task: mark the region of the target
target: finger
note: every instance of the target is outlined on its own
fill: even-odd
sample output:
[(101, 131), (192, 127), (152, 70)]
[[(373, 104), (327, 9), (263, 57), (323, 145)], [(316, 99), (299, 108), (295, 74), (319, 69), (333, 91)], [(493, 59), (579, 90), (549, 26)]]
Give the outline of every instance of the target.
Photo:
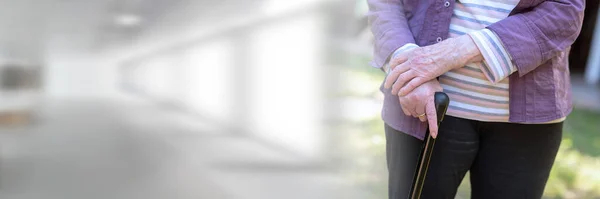
[(430, 134), (433, 138), (437, 138), (438, 132), (437, 117), (437, 113), (436, 113), (434, 101), (433, 96), (427, 101), (426, 110), (427, 118), (429, 126), (429, 130)]
[(416, 113), (414, 107), (415, 107), (414, 102), (411, 101), (406, 98), (405, 99), (399, 98), (400, 100), (401, 108), (402, 106), (404, 113), (405, 111), (405, 115), (410, 116), (416, 117)]
[[(405, 85), (402, 86), (402, 88), (400, 88), (397, 94), (399, 96), (405, 96), (419, 86), (429, 81), (421, 77), (416, 77), (411, 80)], [(400, 78), (402, 77), (401, 75)], [(393, 89), (392, 92), (393, 94)]]
[(390, 63), (390, 66), (392, 70), (397, 66), (407, 61), (408, 60), (408, 56), (406, 52), (398, 54)]
[(400, 74), (401, 74), (408, 70), (405, 63), (399, 65), (392, 70), (391, 69), (391, 73), (388, 74), (385, 81), (384, 88), (389, 89), (394, 83)]
[(420, 115), (424, 113), (425, 113), (425, 108), (426, 104), (420, 104), (416, 106), (415, 107), (415, 111), (417, 115), (417, 116), (421, 122), (423, 122), (427, 121), (427, 116), (418, 117), (418, 115)]
[(412, 115), (408, 109), (407, 108), (408, 106), (404, 100), (399, 99), (399, 102), (401, 106), (402, 111), (403, 111), (406, 116), (410, 116)]
[(389, 89), (393, 84), (400, 74), (400, 72), (398, 70), (394, 69), (392, 70), (390, 70), (390, 72), (386, 77), (384, 84), (384, 88), (387, 89)]
[(409, 112), (410, 112), (412, 117), (418, 118), (418, 114), (415, 112), (414, 107), (409, 107), (411, 108), (407, 108)]
[(413, 115), (407, 110), (409, 109), (407, 109), (405, 104), (404, 106), (404, 102), (400, 102), (400, 108), (402, 108), (402, 112), (404, 112), (404, 115), (409, 116)]
[(395, 95), (397, 95), (399, 91), (408, 81), (412, 79), (416, 76), (414, 72), (412, 71), (407, 71), (403, 73), (399, 75), (399, 76), (393, 85), (391, 93)]

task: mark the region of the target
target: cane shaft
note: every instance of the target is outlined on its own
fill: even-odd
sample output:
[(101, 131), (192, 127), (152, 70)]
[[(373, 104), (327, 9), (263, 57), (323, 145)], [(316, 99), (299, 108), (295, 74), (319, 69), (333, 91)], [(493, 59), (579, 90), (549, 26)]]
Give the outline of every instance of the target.
[[(411, 189), (409, 196), (410, 199), (419, 199), (421, 195), (427, 172), (435, 143), (435, 139), (430, 135), (429, 130), (427, 130), (425, 136), (425, 141), (422, 147), (421, 153), (420, 153), (415, 172)], [(434, 99), (437, 116), (437, 123), (439, 127), (446, 113), (449, 102), (449, 97), (444, 93), (440, 92), (436, 92)]]

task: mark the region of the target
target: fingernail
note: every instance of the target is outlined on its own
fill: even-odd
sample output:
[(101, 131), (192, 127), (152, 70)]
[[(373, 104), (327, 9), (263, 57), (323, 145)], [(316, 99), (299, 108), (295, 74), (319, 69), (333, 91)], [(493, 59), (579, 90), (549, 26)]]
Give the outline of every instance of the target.
[(437, 136), (437, 132), (430, 132), (432, 137), (435, 139)]

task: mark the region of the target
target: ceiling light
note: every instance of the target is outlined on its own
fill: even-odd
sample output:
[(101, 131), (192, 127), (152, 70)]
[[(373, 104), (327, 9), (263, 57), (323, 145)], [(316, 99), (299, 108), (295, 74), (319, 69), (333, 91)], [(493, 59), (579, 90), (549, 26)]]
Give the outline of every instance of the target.
[(123, 14), (115, 17), (115, 23), (122, 26), (135, 26), (140, 24), (141, 23), (141, 19), (138, 15), (128, 14)]

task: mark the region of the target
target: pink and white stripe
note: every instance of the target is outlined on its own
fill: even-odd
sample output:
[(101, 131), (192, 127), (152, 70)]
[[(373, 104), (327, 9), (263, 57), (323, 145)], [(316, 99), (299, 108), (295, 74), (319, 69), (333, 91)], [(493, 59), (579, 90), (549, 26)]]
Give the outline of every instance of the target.
[(447, 115), (482, 121), (508, 122), (509, 118), (509, 87), (508, 76), (517, 70), (511, 61), (510, 56), (503, 46), (500, 40), (492, 31), (484, 28), (488, 25), (494, 23), (507, 17), (510, 12), (517, 4), (518, 0), (491, 1), (459, 0), (455, 6), (450, 26), (450, 37), (455, 37), (467, 34), (473, 39), (484, 57), (484, 62), (469, 64), (464, 67), (447, 72), (438, 79), (451, 100)]

